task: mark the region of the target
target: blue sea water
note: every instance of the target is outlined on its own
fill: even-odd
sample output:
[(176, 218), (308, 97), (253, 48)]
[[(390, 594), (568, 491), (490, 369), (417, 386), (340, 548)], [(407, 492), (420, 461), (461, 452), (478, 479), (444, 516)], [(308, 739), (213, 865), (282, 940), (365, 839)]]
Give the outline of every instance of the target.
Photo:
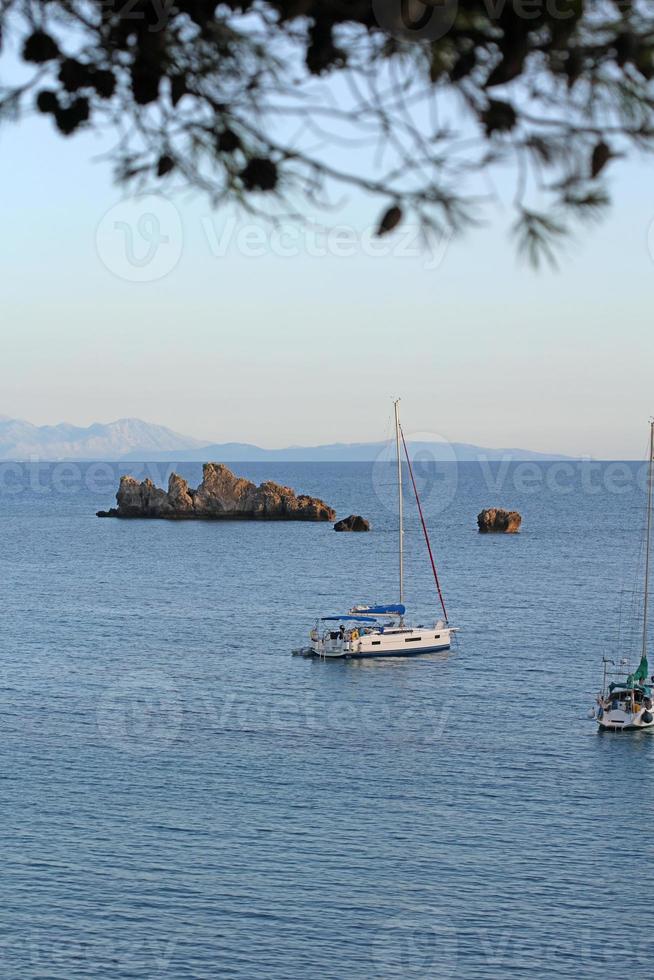
[[(1, 672), (0, 749), (2, 866), (0, 916), (0, 976), (14, 978), (371, 978), (652, 976), (651, 839), (653, 736), (601, 736), (586, 715), (601, 680), (601, 659), (634, 651), (638, 602), (633, 592), (645, 517), (641, 470), (624, 464), (425, 464), (417, 469), (452, 622), (462, 630), (450, 654), (381, 661), (319, 662), (290, 657), (320, 613), (342, 611), (355, 601), (396, 600), (397, 558), (392, 469), (384, 464), (235, 464), (245, 477), (277, 480), (372, 520), (370, 535), (335, 535), (329, 525), (307, 523), (99, 521), (94, 512), (111, 504), (120, 466), (13, 466), (0, 471)], [(420, 623), (437, 615), (433, 582), (412, 499), (407, 491), (407, 605)], [(519, 536), (480, 536), (475, 514), (487, 505), (516, 507), (525, 519)], [(184, 463), (178, 471), (197, 482), (201, 467)], [(163, 481), (166, 469), (159, 463), (149, 474)]]

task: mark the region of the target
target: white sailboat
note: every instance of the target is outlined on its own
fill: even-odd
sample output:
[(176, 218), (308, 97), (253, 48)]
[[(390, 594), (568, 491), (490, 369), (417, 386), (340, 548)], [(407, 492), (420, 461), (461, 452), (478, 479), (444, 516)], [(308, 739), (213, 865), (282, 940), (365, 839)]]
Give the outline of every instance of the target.
[[(346, 614), (324, 616), (317, 620), (310, 634), (310, 645), (293, 653), (324, 658), (360, 658), (406, 656), (450, 649), (452, 634), (458, 630), (449, 624), (446, 609), (409, 455), (399, 419), (399, 398), (394, 403), (398, 498), (399, 601), (389, 604), (354, 605)], [(405, 619), (406, 609), (404, 602), (404, 523), (402, 469), (402, 448), (403, 446), (443, 615), (431, 625), (410, 626)]]
[(613, 732), (632, 731), (654, 728), (654, 693), (649, 672), (647, 653), (648, 641), (650, 560), (652, 529), (652, 512), (654, 477), (654, 420), (650, 420), (647, 508), (647, 521), (645, 551), (644, 590), (641, 653), (640, 661), (635, 670), (626, 657), (616, 661), (604, 657), (603, 662), (603, 676), (602, 689), (597, 696), (593, 716), (597, 722), (600, 730)]

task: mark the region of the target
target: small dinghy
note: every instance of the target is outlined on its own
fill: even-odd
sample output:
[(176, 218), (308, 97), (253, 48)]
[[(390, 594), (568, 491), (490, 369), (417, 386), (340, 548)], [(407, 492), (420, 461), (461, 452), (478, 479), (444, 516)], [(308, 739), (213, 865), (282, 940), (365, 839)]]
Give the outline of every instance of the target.
[[(360, 658), (406, 656), (450, 649), (452, 634), (458, 630), (449, 624), (444, 600), (407, 447), (399, 419), (399, 399), (394, 403), (397, 465), (398, 501), (399, 602), (391, 604), (357, 605), (341, 615), (329, 615), (319, 618), (311, 631), (309, 645), (293, 651), (293, 655), (314, 656), (322, 658)], [(443, 616), (430, 625), (411, 626), (405, 619), (406, 609), (404, 602), (404, 532), (401, 446), (403, 447)]]

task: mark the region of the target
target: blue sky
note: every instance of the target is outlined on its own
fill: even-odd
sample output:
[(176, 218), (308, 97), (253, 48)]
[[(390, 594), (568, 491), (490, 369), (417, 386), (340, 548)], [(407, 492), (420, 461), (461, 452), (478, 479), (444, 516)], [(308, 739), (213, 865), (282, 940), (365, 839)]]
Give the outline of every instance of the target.
[[(3, 356), (0, 365), (0, 413), (41, 423), (65, 420), (81, 424), (135, 415), (202, 438), (253, 442), (266, 446), (384, 438), (391, 396), (401, 394), (406, 430), (467, 442), (615, 458), (641, 457), (648, 416), (654, 412), (652, 307), (654, 267), (646, 242), (654, 205), (648, 161), (614, 164), (610, 179), (615, 202), (608, 218), (568, 248), (559, 271), (534, 273), (517, 259), (508, 232), (512, 213), (497, 209), (489, 226), (449, 245), (436, 268), (430, 268), (430, 255), (367, 255), (356, 241), (349, 256), (306, 254), (314, 239), (295, 240), (293, 258), (276, 255), (267, 229), (232, 225), (232, 246), (219, 255), (215, 245), (234, 215), (211, 211), (203, 198), (176, 197), (182, 232), (179, 261), (168, 274), (153, 282), (124, 281), (105, 266), (96, 248), (96, 233), (105, 213), (125, 195), (113, 184), (109, 163), (92, 159), (104, 146), (92, 133), (67, 140), (55, 136), (48, 120), (33, 117), (19, 126), (5, 125), (0, 132), (4, 233), (0, 241)], [(379, 205), (352, 198), (334, 219), (362, 230), (377, 220)], [(253, 254), (242, 254), (233, 238), (239, 231)]]

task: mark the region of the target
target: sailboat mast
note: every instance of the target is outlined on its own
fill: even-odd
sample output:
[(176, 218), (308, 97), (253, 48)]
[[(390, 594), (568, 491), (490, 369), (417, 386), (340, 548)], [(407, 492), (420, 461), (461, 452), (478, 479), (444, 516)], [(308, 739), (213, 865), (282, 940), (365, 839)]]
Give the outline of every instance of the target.
[(650, 563), (652, 515), (653, 478), (654, 456), (654, 420), (650, 420), (649, 460), (648, 473), (647, 516), (646, 547), (645, 572), (644, 599), (642, 646), (642, 656), (646, 656), (647, 652), (648, 610)]
[(395, 399), (394, 404), (396, 439), (397, 465), (398, 497), (399, 535), (399, 601), (402, 605), (404, 601), (404, 578), (403, 555), (403, 539), (404, 535), (403, 524), (403, 498), (402, 475), (402, 468), (400, 442), (399, 403), (400, 399)]

